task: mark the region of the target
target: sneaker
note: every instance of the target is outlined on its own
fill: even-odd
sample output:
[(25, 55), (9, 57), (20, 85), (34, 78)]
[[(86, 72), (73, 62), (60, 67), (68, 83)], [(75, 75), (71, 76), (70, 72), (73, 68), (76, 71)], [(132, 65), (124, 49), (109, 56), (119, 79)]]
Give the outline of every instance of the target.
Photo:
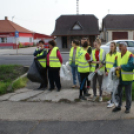
[(73, 85), (72, 88), (76, 88), (76, 85)]
[(57, 92), (60, 92), (61, 89), (59, 89), (61, 88), (57, 89)]
[(87, 93), (83, 95), (86, 97), (87, 97), (91, 95), (92, 94), (90, 94)]
[(107, 104), (110, 104), (111, 102), (111, 100), (107, 101)]
[(130, 109), (126, 109), (125, 112), (126, 114), (130, 113)]
[(95, 95), (92, 100), (93, 102), (96, 101), (97, 97)]
[(111, 103), (107, 105), (107, 108), (111, 108), (114, 107), (114, 103)]
[(80, 96), (79, 99), (82, 101), (88, 100), (83, 96)]
[(120, 107), (116, 107), (111, 111), (116, 112), (118, 112), (122, 109)]
[(99, 102), (102, 102), (103, 100), (102, 96), (99, 97)]
[(118, 106), (118, 102), (116, 102), (114, 103), (117, 108)]

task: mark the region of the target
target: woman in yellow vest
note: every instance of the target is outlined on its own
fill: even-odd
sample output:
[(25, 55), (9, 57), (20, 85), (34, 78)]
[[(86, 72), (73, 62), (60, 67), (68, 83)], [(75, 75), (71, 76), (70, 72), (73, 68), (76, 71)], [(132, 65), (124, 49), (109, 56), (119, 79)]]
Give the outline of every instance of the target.
[(59, 92), (61, 88), (60, 75), (59, 76), (60, 70), (60, 69), (62, 62), (62, 58), (58, 47), (56, 47), (56, 44), (54, 40), (52, 40), (48, 42), (49, 48), (50, 48), (47, 55), (47, 62), (48, 72), (48, 76), (50, 84), (50, 86), (49, 90), (52, 91), (55, 87), (54, 83), (55, 85), (56, 83), (57, 91)]
[(87, 94), (85, 86), (86, 81), (90, 71), (90, 67), (89, 65), (91, 58), (89, 54), (88, 54), (86, 49), (88, 45), (88, 43), (86, 40), (83, 44), (78, 56), (78, 71), (80, 74), (81, 81), (80, 90), (79, 99), (82, 100), (86, 100), (86, 99), (85, 97), (90, 95), (88, 94)]
[(44, 82), (45, 83), (41, 83), (40, 87), (37, 89), (46, 89), (48, 85), (47, 74), (46, 61), (47, 51), (44, 47), (45, 42), (42, 40), (39, 41), (39, 46), (38, 44), (37, 48), (34, 53), (35, 59), (34, 57), (36, 63), (36, 60), (38, 60), (43, 69), (40, 70), (42, 70), (41, 73), (42, 78), (43, 76)]
[(72, 69), (73, 80), (73, 84), (72, 88), (78, 87), (77, 86), (76, 74), (77, 76), (78, 74), (79, 85), (80, 83), (80, 74), (78, 72), (78, 54), (80, 50), (80, 46), (79, 48), (80, 44), (80, 42), (78, 40), (74, 40), (73, 42), (72, 40), (72, 47), (70, 51), (69, 58), (69, 63)]
[[(106, 54), (106, 75), (107, 77), (110, 70), (114, 65), (115, 61), (117, 58), (116, 58), (119, 54), (120, 53), (116, 51), (116, 46), (115, 42), (111, 42), (110, 46), (110, 50), (109, 53)], [(109, 108), (114, 107), (114, 104), (112, 98), (109, 102), (108, 100), (108, 104), (107, 107)]]
[(97, 97), (96, 95), (97, 95), (96, 93), (97, 79), (99, 84), (99, 89), (100, 95), (99, 100), (100, 102), (103, 101), (102, 94), (102, 88), (101, 90), (102, 83), (103, 75), (100, 75), (97, 73), (99, 69), (103, 71), (105, 71), (105, 65), (104, 67), (105, 61), (105, 57), (106, 55), (104, 50), (100, 48), (101, 44), (101, 40), (100, 39), (96, 39), (94, 43), (94, 45), (95, 49), (93, 50), (92, 51), (92, 61), (93, 59), (92, 64), (91, 72), (95, 72), (95, 74), (93, 80), (93, 92), (94, 96), (93, 97), (93, 101), (95, 101)]

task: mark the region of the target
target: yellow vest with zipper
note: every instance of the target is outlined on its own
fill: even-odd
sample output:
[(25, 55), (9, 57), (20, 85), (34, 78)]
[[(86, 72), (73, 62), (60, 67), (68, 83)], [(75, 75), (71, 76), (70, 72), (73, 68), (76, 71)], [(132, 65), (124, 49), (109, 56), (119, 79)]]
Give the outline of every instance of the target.
[(49, 66), (52, 67), (61, 67), (61, 64), (59, 58), (57, 56), (57, 50), (59, 50), (59, 48), (58, 47), (54, 47), (51, 51), (51, 52), (49, 56)]
[[(100, 49), (99, 57), (99, 61), (103, 61), (103, 56), (104, 50), (102, 49)], [(92, 63), (91, 65), (92, 67), (91, 68), (91, 72), (95, 72), (96, 68), (97, 63), (96, 65), (96, 63)], [(95, 53), (96, 49), (95, 48), (92, 52), (92, 55), (93, 61), (97, 61), (95, 57)], [(102, 70), (104, 71), (105, 70), (105, 66), (99, 69)], [(101, 65), (101, 64), (100, 63), (100, 65)]]
[[(43, 68), (46, 68), (46, 58), (42, 58), (44, 59), (40, 59), (38, 60), (40, 64)], [(39, 55), (38, 53), (37, 57), (40, 56), (42, 56), (45, 50), (43, 50)], [(38, 51), (38, 50), (37, 49), (37, 51)]]
[(89, 64), (85, 57), (85, 56), (87, 52), (87, 51), (82, 48), (81, 49), (81, 50), (78, 55), (78, 72), (81, 73), (86, 73), (90, 72), (90, 69)]
[[(126, 71), (123, 71), (125, 70), (121, 69), (121, 73), (122, 81), (133, 81), (133, 71), (128, 71), (130, 72)], [(124, 57), (121, 57), (120, 65), (126, 65), (128, 62), (130, 54), (133, 54), (131, 52), (127, 51), (125, 55), (122, 56)]]
[(113, 54), (112, 55), (108, 53), (106, 55), (106, 67), (108, 74), (110, 70), (113, 66), (115, 61), (115, 57), (118, 56), (118, 52), (117, 52)]
[[(73, 61), (73, 57), (74, 47), (72, 47), (70, 51), (69, 58), (69, 64), (71, 65)], [(80, 50), (80, 47), (76, 47), (75, 62), (75, 65), (78, 65), (78, 54)]]

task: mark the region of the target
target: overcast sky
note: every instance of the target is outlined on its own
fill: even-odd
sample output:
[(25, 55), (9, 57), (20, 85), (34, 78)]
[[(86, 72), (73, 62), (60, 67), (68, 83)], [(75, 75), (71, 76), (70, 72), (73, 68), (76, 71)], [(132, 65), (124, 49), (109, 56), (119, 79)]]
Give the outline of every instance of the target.
[[(12, 20), (12, 16), (15, 16), (13, 20), (16, 23), (26, 28), (37, 32), (46, 34), (50, 34), (54, 31), (55, 21), (60, 15), (65, 14), (76, 14), (76, 0), (0, 0), (0, 19), (2, 20), (6, 16), (8, 16), (9, 20)], [(108, 10), (110, 10), (110, 14), (134, 14), (134, 0), (124, 0), (126, 1), (120, 0), (79, 0), (79, 13), (82, 14), (94, 14), (99, 20), (99, 24), (101, 24), (101, 21), (104, 16), (108, 14)]]

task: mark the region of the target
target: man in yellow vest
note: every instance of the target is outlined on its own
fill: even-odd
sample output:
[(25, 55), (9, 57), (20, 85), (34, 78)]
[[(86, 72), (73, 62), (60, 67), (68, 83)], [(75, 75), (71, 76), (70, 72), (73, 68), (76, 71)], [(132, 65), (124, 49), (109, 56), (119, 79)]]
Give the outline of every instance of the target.
[(118, 89), (119, 99), (119, 105), (113, 109), (113, 112), (117, 112), (121, 110), (122, 102), (122, 88), (125, 87), (126, 99), (126, 109), (125, 113), (129, 113), (131, 108), (132, 94), (132, 89), (133, 73), (133, 54), (131, 52), (127, 51), (127, 43), (123, 41), (124, 42), (120, 42), (119, 47), (119, 48), (121, 52), (120, 62), (118, 64), (121, 66), (116, 67), (116, 70), (120, 70), (120, 81)]
[(40, 73), (43, 79), (44, 79), (44, 83), (41, 83), (40, 87), (37, 89), (46, 89), (48, 85), (47, 74), (46, 61), (47, 51), (44, 47), (45, 42), (42, 40), (39, 41), (39, 45), (38, 45), (36, 50), (35, 50), (34, 54), (35, 58), (34, 56), (35, 62), (38, 61), (40, 64), (42, 68), (40, 71)]

